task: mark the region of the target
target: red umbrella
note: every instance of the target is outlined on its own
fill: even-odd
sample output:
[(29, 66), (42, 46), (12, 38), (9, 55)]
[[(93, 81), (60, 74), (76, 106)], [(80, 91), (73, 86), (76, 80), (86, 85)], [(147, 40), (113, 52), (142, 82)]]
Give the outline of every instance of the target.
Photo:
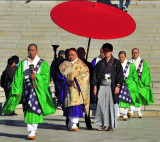
[(123, 11), (115, 7), (105, 4), (96, 2), (86, 1), (69, 1), (56, 5), (51, 11), (51, 17), (54, 22), (59, 26), (65, 30), (70, 32), (74, 34), (89, 38), (88, 48), (87, 52), (87, 56), (86, 59), (88, 56), (88, 52), (91, 38), (98, 39), (115, 39), (125, 37), (131, 34), (135, 31), (136, 27), (136, 24), (134, 20), (130, 15)]

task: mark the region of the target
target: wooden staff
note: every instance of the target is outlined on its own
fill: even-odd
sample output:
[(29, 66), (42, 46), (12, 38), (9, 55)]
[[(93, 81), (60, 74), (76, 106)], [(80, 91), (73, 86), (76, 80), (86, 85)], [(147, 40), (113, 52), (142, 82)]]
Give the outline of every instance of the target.
[[(29, 65), (29, 69), (31, 72), (31, 74), (35, 74), (33, 73), (34, 69), (34, 64), (30, 64), (32, 65)], [(33, 78), (32, 82), (33, 84), (33, 88), (35, 89), (37, 87), (36, 82)]]

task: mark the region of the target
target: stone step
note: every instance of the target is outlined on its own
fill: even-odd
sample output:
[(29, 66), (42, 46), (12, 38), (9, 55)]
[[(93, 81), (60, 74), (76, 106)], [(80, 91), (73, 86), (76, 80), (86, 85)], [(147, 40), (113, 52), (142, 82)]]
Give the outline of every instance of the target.
[[(149, 7), (154, 8), (159, 7), (160, 1), (158, 0), (151, 0), (153, 1), (149, 0), (145, 0), (139, 1), (133, 0), (130, 5), (132, 5), (134, 7)], [(39, 0), (37, 1), (33, 0), (29, 3), (24, 5), (26, 5), (29, 6), (37, 4), (41, 5), (48, 4), (49, 7), (50, 5), (51, 4), (57, 4), (65, 1), (57, 0), (52, 1), (48, 0)], [(5, 0), (0, 0), (1, 3), (4, 4), (10, 5), (12, 4), (16, 5), (14, 4), (23, 4), (26, 2), (23, 0), (18, 1), (16, 0), (7, 0), (3, 1)], [(115, 0), (111, 0), (112, 4), (119, 4), (119, 1), (117, 0), (113, 1)]]
[[(19, 11), (21, 12), (17, 11), (12, 10), (14, 11), (2, 11), (1, 9), (0, 16), (21, 16), (25, 15), (25, 17), (27, 16), (28, 18), (28, 16), (32, 17), (37, 16), (46, 16), (50, 15), (50, 13), (51, 9), (50, 9), (46, 11), (31, 11), (28, 9), (30, 11), (25, 10), (27, 11)], [(149, 19), (153, 19), (157, 18), (156, 19), (160, 18), (159, 11), (155, 12), (129, 12), (129, 13), (133, 18), (137, 19), (141, 18), (143, 19), (147, 19), (148, 16)], [(139, 15), (142, 14), (142, 16)]]
[(158, 104), (154, 104), (146, 106), (145, 105), (145, 110), (149, 111), (153, 110), (151, 111), (155, 110), (153, 111), (158, 111), (160, 107), (160, 105)]
[[(160, 116), (160, 111), (156, 111), (148, 110), (149, 111), (145, 110), (146, 111), (142, 110), (143, 117), (150, 116), (151, 117), (152, 116), (153, 117)], [(23, 114), (22, 108), (17, 108), (16, 107), (15, 112), (19, 115)], [(58, 109), (56, 111), (56, 115), (63, 115), (63, 111)], [(95, 110), (91, 110), (90, 112), (90, 116), (95, 116)], [(134, 117), (137, 117), (137, 113), (135, 111), (134, 113)]]

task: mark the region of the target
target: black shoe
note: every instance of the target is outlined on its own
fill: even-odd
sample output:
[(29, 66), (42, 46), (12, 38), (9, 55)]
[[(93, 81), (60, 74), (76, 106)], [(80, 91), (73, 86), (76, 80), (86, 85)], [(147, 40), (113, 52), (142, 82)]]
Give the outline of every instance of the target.
[(66, 124), (67, 129), (68, 127), (69, 119), (70, 118), (66, 117), (66, 122), (65, 120)]
[(77, 123), (77, 127), (79, 128), (79, 123)]
[(31, 0), (28, 0), (24, 3), (28, 3), (32, 1)]
[(13, 113), (13, 115), (19, 115), (17, 113)]
[(113, 128), (108, 127), (107, 130), (108, 131), (113, 131)]
[(87, 129), (90, 130), (92, 129), (91, 121), (89, 116), (85, 115), (85, 121)]
[(124, 11), (127, 13), (128, 11), (126, 6), (123, 6)]
[(13, 116), (15, 115), (11, 113), (9, 114), (4, 114), (4, 116)]

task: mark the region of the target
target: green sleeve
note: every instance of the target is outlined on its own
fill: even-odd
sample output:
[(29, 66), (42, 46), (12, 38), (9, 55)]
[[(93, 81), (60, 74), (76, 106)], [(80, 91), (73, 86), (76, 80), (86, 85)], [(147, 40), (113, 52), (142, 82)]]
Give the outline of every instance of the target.
[(139, 80), (139, 84), (140, 88), (139, 93), (143, 96), (142, 103), (144, 105), (153, 104), (154, 102), (154, 98), (152, 90), (150, 86), (151, 84), (151, 77), (149, 67), (147, 63), (145, 63), (147, 62), (143, 60), (143, 70), (141, 76), (141, 78)]
[(23, 60), (18, 67), (18, 68), (13, 79), (12, 86), (12, 94), (17, 94), (21, 96), (22, 95), (23, 87), (24, 74), (23, 69), (24, 60)]
[(136, 107), (140, 106), (142, 104), (141, 97), (139, 93), (139, 89), (138, 78), (138, 74), (135, 66), (133, 65), (135, 64), (130, 63), (129, 66), (129, 74), (126, 80), (125, 79), (127, 86), (127, 87), (130, 93), (130, 95), (132, 99), (132, 105)]
[(56, 112), (55, 107), (53, 103), (52, 98), (48, 90), (48, 89), (50, 82), (50, 69), (48, 65), (45, 61), (43, 61), (40, 67), (40, 72), (38, 73), (36, 73), (36, 81), (35, 79), (37, 87), (38, 88), (35, 88), (36, 93), (42, 109), (43, 113), (43, 115), (47, 115), (52, 114)]
[(50, 82), (50, 69), (48, 65), (45, 61), (43, 61), (40, 67), (40, 72), (38, 73), (36, 73), (36, 79), (37, 77), (36, 82), (37, 83), (41, 83), (39, 84), (43, 86), (40, 87), (45, 87), (43, 88), (48, 89)]
[(142, 85), (143, 84), (147, 86), (150, 86), (151, 84), (151, 79), (150, 70), (148, 64), (147, 65), (146, 61), (143, 60), (143, 70), (141, 76), (141, 80), (140, 78), (139, 83)]
[(126, 83), (129, 84), (134, 80), (136, 83), (137, 85), (138, 83), (138, 74), (136, 70), (136, 66), (135, 68), (134, 64), (130, 63), (129, 66), (129, 74), (126, 80)]

